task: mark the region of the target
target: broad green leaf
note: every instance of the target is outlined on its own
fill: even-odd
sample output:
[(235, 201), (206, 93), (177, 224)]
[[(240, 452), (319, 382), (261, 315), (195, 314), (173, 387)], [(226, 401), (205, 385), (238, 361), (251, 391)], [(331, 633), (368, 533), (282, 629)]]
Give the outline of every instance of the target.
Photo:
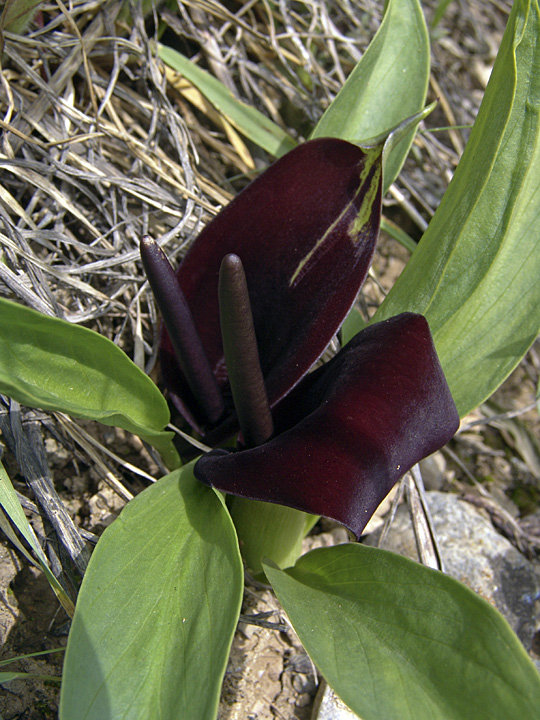
[(167, 403), (153, 382), (112, 342), (89, 329), (47, 316), (13, 302), (0, 298), (0, 392), (26, 405), (46, 410), (64, 412), (75, 417), (96, 420), (106, 425), (114, 425), (136, 434), (157, 448), (170, 468), (178, 466), (179, 459), (172, 443), (172, 433), (162, 431), (170, 419)]
[(221, 685), (242, 599), (243, 572), (234, 528), (221, 497), (193, 479), (192, 465), (187, 465), (149, 487), (128, 504), (119, 517), (105, 532), (96, 547), (81, 587), (66, 652), (60, 709), (60, 720), (146, 720), (150, 718), (208, 720), (215, 718)]
[[(425, 102), (430, 67), (429, 60), (430, 52), (429, 39), (422, 10), (418, 0), (390, 0), (380, 27), (370, 45), (338, 94), (324, 114), (310, 137), (338, 137), (361, 145), (366, 140), (384, 133), (408, 117), (422, 110)], [(414, 127), (385, 159), (383, 187), (385, 191), (396, 178), (411, 146), (415, 132)]]
[(196, 87), (218, 111), (222, 113), (233, 126), (250, 140), (255, 143), (275, 157), (280, 157), (296, 146), (296, 142), (293, 137), (255, 108), (246, 104), (234, 97), (230, 90), (216, 78), (177, 51), (167, 46), (159, 44), (158, 49), (159, 58), (174, 70), (180, 73)]
[(330, 685), (348, 706), (364, 720), (398, 719), (403, 720), (479, 720), (537, 719), (540, 705), (540, 676), (516, 636), (499, 612), (466, 587), (450, 577), (388, 552), (355, 544), (315, 550), (300, 558), (295, 567), (284, 571), (265, 564), (265, 571), (304, 646)]
[(51, 571), (46, 557), (24, 513), (10, 479), (1, 462), (0, 463), (0, 505), (13, 524), (35, 553), (36, 561), (28, 552), (12, 529), (4, 514), (0, 509), (0, 528), (17, 549), (34, 565), (42, 570), (56, 595), (69, 616), (73, 616), (74, 608), (73, 603)]
[(316, 517), (287, 506), (230, 496), (228, 502), (228, 507), (236, 529), (242, 551), (242, 556), (246, 567), (253, 576), (259, 576), (263, 572), (261, 562), (262, 558), (269, 558), (280, 567), (290, 567), (302, 553), (302, 542), (305, 536), (317, 521)]
[(538, 3), (527, 0), (516, 0), (513, 7), (486, 93), (468, 143), (451, 184), (411, 260), (375, 316), (378, 321), (406, 310), (424, 314), (429, 321), (441, 361), (458, 409), (462, 416), (480, 404), (497, 388), (518, 363), (540, 331), (540, 236), (538, 230), (540, 215), (540, 50), (537, 42), (540, 31)]

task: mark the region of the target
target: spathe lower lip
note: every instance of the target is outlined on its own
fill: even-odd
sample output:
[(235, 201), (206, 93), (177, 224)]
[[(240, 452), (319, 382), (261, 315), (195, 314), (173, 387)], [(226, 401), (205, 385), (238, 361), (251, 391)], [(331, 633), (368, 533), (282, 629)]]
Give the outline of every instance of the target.
[(201, 458), (195, 466), (195, 475), (199, 480), (224, 492), (246, 498), (285, 505), (313, 514), (329, 517), (345, 525), (359, 538), (374, 511), (400, 477), (419, 461), (447, 443), (459, 426), (459, 418), (436, 353), (427, 321), (420, 315), (406, 313), (365, 328), (328, 363), (304, 379), (279, 406), (275, 416), (276, 435), (258, 447), (237, 452), (215, 451)]

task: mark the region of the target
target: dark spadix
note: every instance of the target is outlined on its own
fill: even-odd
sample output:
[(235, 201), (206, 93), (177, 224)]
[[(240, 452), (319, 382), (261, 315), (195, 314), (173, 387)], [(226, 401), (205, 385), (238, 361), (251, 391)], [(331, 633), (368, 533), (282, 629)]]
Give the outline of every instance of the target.
[[(366, 150), (338, 139), (318, 139), (301, 145), (276, 162), (236, 197), (198, 236), (179, 268), (177, 278), (206, 358), (225, 401), (221, 424), (234, 413), (220, 327), (218, 292), (219, 271), (223, 258), (230, 253), (239, 256), (244, 264), (262, 373), (270, 407), (274, 407), (307, 372), (322, 353), (350, 309), (367, 274), (376, 243), (380, 218), (381, 184), (381, 148)], [(175, 403), (187, 420), (203, 434), (216, 425), (216, 418), (206, 408), (208, 402), (199, 396), (182, 360), (177, 357), (171, 337), (174, 332), (166, 319), (160, 354), (163, 377)], [(151, 284), (159, 303), (160, 290)]]
[(328, 363), (306, 377), (280, 404), (274, 414), (275, 437), (258, 447), (238, 452), (214, 451), (201, 458), (195, 466), (196, 478), (224, 492), (242, 497), (285, 505), (314, 514), (332, 518), (345, 525), (358, 537), (376, 508), (399, 478), (416, 463), (445, 444), (457, 430), (459, 418), (436, 353), (427, 321), (421, 316), (407, 313), (368, 327), (360, 333)]
[(220, 322), (225, 356), (232, 396), (244, 442), (247, 447), (254, 447), (267, 441), (273, 434), (273, 422), (261, 368), (247, 284), (242, 262), (238, 256), (229, 253), (223, 260), (220, 271), (219, 286)]
[(209, 363), (194, 323), (191, 311), (174, 272), (166, 256), (154, 240), (145, 235), (141, 242), (141, 255), (148, 280), (155, 293), (156, 299), (165, 325), (169, 330), (171, 343), (186, 383), (193, 397), (197, 398), (198, 407), (210, 423), (215, 423), (222, 417), (225, 407), (222, 395)]

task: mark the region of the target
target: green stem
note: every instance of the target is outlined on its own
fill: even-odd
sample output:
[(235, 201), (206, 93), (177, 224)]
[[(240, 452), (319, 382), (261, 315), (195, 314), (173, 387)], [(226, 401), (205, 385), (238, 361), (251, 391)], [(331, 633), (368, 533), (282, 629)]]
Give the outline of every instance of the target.
[(261, 560), (265, 558), (273, 560), (280, 568), (291, 567), (302, 553), (302, 541), (306, 534), (316, 522), (317, 518), (304, 512), (280, 505), (235, 497), (228, 500), (229, 510), (237, 531), (241, 552), (249, 572), (256, 577), (263, 575)]

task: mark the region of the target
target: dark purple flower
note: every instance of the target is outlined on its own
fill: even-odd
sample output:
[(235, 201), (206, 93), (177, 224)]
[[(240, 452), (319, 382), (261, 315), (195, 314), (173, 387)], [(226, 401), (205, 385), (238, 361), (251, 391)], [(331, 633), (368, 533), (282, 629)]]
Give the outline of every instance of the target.
[[(261, 367), (270, 406), (275, 406), (313, 365), (337, 331), (355, 300), (370, 266), (378, 234), (381, 197), (381, 148), (365, 151), (354, 145), (337, 139), (319, 139), (302, 144), (279, 160), (240, 193), (200, 234), (181, 263), (177, 277), (210, 368), (223, 395), (225, 406), (220, 422), (233, 412), (221, 334), (218, 292), (219, 271), (223, 258), (229, 254), (239, 255), (245, 270)], [(160, 357), (164, 381), (176, 405), (187, 420), (203, 434), (216, 425), (216, 417), (209, 417), (200, 393), (194, 393), (179, 362), (170, 339), (170, 330), (163, 330)], [(158, 300), (160, 291), (151, 283)]]
[(275, 436), (260, 446), (238, 452), (214, 451), (201, 458), (195, 466), (196, 478), (219, 490), (243, 497), (287, 505), (306, 512), (335, 519), (346, 526), (359, 538), (372, 514), (399, 478), (415, 464), (444, 445), (458, 429), (459, 418), (435, 350), (427, 321), (420, 315), (406, 313), (368, 327), (351, 340), (333, 359), (309, 375), (282, 401), (274, 414)]
[(204, 483), (237, 496), (276, 503), (336, 519), (359, 536), (370, 516), (398, 479), (417, 462), (446, 443), (458, 428), (459, 418), (436, 353), (426, 319), (407, 313), (364, 329), (327, 364), (308, 374), (341, 324), (354, 301), (369, 268), (378, 233), (381, 192), (381, 148), (366, 151), (340, 140), (322, 139), (306, 143), (286, 155), (249, 186), (204, 229), (175, 273), (155, 242), (145, 237), (140, 247), (148, 277), (165, 321), (160, 356), (164, 378), (176, 405), (187, 420), (214, 445), (241, 428), (237, 451), (216, 450), (198, 460), (194, 473)]

